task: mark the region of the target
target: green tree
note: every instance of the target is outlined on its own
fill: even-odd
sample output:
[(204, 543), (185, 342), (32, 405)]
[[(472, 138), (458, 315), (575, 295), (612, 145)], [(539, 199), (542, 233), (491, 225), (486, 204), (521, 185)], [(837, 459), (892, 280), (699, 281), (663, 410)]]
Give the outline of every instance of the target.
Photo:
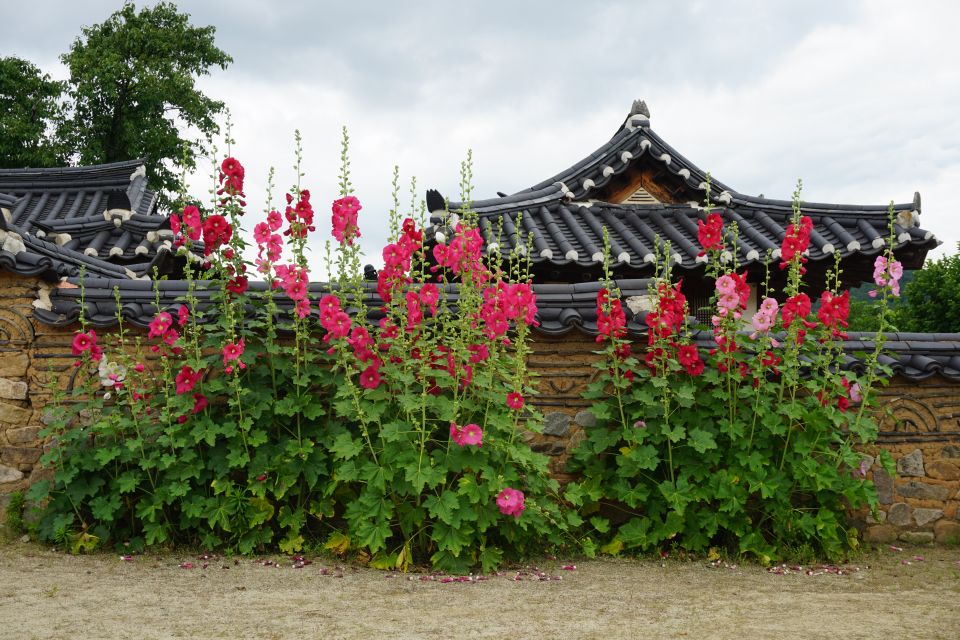
[(930, 332), (960, 332), (960, 253), (949, 256), (945, 256), (924, 265), (923, 269), (917, 272), (914, 278), (904, 289), (903, 299), (897, 313), (896, 324), (901, 331)]
[[(60, 131), (81, 164), (91, 164), (147, 157), (148, 180), (168, 198), (180, 190), (179, 170), (184, 165), (192, 169), (196, 155), (207, 152), (202, 139), (219, 131), (216, 117), (224, 111), (224, 102), (211, 99), (196, 88), (196, 78), (209, 73), (213, 65), (224, 69), (233, 59), (214, 44), (215, 26), (195, 27), (190, 24), (188, 14), (180, 13), (174, 3), (162, 2), (138, 11), (130, 1), (101, 24), (85, 28), (61, 60), (68, 66), (73, 112)], [(185, 138), (184, 130), (202, 134), (194, 139)]]
[(52, 80), (48, 74), (41, 74), (40, 69), (28, 61), (15, 57), (0, 58), (0, 168), (35, 167), (47, 167), (65, 164), (66, 150), (55, 137), (55, 130), (63, 115), (62, 95), (65, 89), (65, 83)]

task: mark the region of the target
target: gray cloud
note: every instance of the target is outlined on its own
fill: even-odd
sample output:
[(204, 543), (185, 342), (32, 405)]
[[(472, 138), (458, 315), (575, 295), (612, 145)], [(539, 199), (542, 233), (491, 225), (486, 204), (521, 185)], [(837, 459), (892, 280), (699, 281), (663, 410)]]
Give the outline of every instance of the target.
[[(234, 152), (246, 163), (252, 212), (265, 206), (260, 192), (269, 165), (277, 165), (280, 186), (291, 182), (292, 131), (301, 128), (306, 144), (305, 166), (320, 217), (334, 194), (340, 125), (351, 127), (355, 185), (364, 204), (364, 247), (375, 262), (385, 238), (383, 215), (390, 205), (389, 183), (394, 163), (419, 178), (420, 192), (432, 186), (455, 198), (459, 163), (468, 148), (474, 149), (477, 197), (527, 187), (578, 161), (614, 133), (635, 97), (647, 99), (655, 129), (684, 155), (740, 191), (788, 198), (798, 176), (804, 179), (807, 200), (876, 203), (909, 200), (917, 189), (924, 195), (923, 224), (953, 248), (960, 231), (949, 209), (960, 172), (960, 128), (953, 113), (960, 102), (960, 46), (951, 29), (960, 22), (960, 7), (953, 2), (910, 3), (853, 1), (782, 3), (743, 0), (728, 2), (525, 2), (328, 3), (231, 1), (180, 2), (195, 24), (216, 24), (218, 44), (235, 58), (235, 65), (200, 82), (207, 92), (231, 105), (238, 144)], [(6, 29), (1, 51), (23, 55), (56, 74), (57, 59), (84, 25), (102, 21), (119, 3), (63, 1), (5, 7)], [(198, 192), (208, 183), (197, 178)]]

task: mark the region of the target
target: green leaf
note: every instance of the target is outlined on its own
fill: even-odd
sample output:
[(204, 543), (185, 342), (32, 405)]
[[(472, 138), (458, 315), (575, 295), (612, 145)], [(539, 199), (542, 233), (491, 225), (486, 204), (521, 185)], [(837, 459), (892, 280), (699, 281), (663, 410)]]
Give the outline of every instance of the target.
[(709, 450), (717, 448), (716, 440), (712, 434), (698, 427), (694, 427), (688, 431), (688, 439), (693, 449), (699, 453), (704, 453)]
[(610, 524), (608, 519), (598, 516), (594, 516), (589, 519), (592, 526), (600, 533), (607, 533), (610, 529)]
[(455, 527), (459, 526), (461, 518), (458, 512), (459, 503), (456, 494), (452, 491), (446, 489), (439, 497), (432, 495), (427, 498), (424, 503), (431, 515), (448, 524)]
[(330, 449), (336, 459), (351, 459), (358, 455), (363, 449), (363, 445), (362, 441), (351, 436), (351, 434), (345, 432), (337, 435)]

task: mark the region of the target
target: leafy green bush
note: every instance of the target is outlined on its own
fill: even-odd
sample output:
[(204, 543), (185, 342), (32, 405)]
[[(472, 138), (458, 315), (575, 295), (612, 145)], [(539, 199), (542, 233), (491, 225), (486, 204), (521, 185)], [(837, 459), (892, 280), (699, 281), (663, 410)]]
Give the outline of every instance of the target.
[[(694, 334), (687, 325), (687, 304), (678, 284), (672, 283), (668, 259), (660, 262), (655, 309), (647, 317), (649, 343), (643, 356), (633, 355), (625, 337), (623, 311), (615, 291), (602, 291), (596, 304), (604, 358), (597, 366), (602, 371), (587, 393), (599, 422), (575, 453), (570, 467), (582, 477), (566, 488), (565, 496), (593, 526), (586, 550), (616, 553), (626, 549), (646, 551), (672, 545), (698, 553), (718, 544), (767, 562), (803, 547), (831, 557), (842, 555), (857, 544), (857, 532), (845, 523), (845, 510), (877, 505), (875, 488), (866, 478), (866, 462), (853, 446), (874, 441), (878, 427), (869, 412), (872, 389), (882, 371), (876, 360), (883, 341), (880, 335), (861, 375), (837, 370), (842, 359), (838, 340), (846, 326), (848, 294), (832, 290), (824, 292), (815, 315), (809, 297), (802, 292), (803, 252), (809, 244), (810, 223), (797, 206), (780, 255), (788, 276), (782, 304), (768, 296), (753, 317), (744, 316), (750, 289), (734, 263), (721, 259), (737, 228), (725, 229), (718, 213), (700, 222), (700, 240), (709, 258), (708, 274), (716, 280), (713, 326)], [(890, 250), (878, 259), (876, 278), (882, 304), (895, 293), (900, 270)], [(890, 456), (884, 454), (880, 462), (892, 473)], [(881, 311), (880, 328), (889, 328), (885, 314)], [(773, 294), (764, 283), (765, 296)]]
[[(531, 387), (525, 361), (536, 304), (519, 255), (508, 272), (486, 264), (473, 216), (464, 215), (451, 238), (428, 255), (417, 222), (391, 215), (393, 242), (384, 249), (386, 264), (375, 286), (361, 280), (357, 199), (351, 195), (345, 137), (339, 198), (331, 206), (336, 255), (328, 266), (336, 281), (319, 292), (310, 289), (304, 251), (315, 218), (308, 189), (292, 188), (284, 215), (272, 210), (254, 229), (259, 257), (252, 263), (243, 262), (244, 242), (237, 230), (243, 212), (243, 168), (231, 157), (220, 166), (218, 200), (208, 215), (191, 205), (171, 222), (185, 257), (203, 247), (204, 281), (191, 281), (180, 306), (156, 313), (145, 345), (128, 335), (118, 310), (117, 343), (101, 347), (93, 330), (78, 331), (73, 345), (80, 367), (97, 371), (89, 386), (75, 393), (86, 418), (52, 425), (59, 444), (43, 460), (56, 469), (54, 482), (34, 485), (33, 499), (49, 498), (38, 530), (44, 538), (86, 544), (125, 543), (133, 547), (173, 543), (250, 552), (275, 548), (290, 554), (320, 542), (336, 553), (352, 552), (379, 568), (402, 568), (423, 561), (446, 571), (491, 570), (503, 559), (561, 543), (565, 527), (544, 456), (532, 452), (520, 434), (521, 427), (537, 428), (539, 415), (523, 406)], [(255, 266), (267, 286), (249, 286), (247, 266)], [(212, 291), (214, 304), (205, 308), (198, 300), (198, 290)]]

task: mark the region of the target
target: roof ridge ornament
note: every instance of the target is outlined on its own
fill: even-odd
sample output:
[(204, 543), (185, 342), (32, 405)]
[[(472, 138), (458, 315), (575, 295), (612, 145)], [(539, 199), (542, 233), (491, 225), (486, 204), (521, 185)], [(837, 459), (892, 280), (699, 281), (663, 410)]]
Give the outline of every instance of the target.
[(635, 99), (632, 104), (629, 116), (640, 115), (645, 116), (648, 120), (650, 117), (650, 112), (648, 107), (645, 101), (641, 99)]

